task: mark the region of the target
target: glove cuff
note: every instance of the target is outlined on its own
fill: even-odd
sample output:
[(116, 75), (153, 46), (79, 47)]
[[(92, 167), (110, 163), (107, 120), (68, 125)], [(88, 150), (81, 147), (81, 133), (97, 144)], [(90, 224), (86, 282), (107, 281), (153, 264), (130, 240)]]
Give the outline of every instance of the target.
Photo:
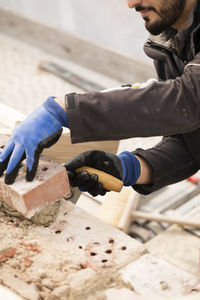
[(68, 117), (67, 119), (67, 114), (62, 108), (55, 100), (54, 102), (54, 98), (55, 97), (51, 96), (43, 103), (44, 108), (50, 113), (60, 122), (63, 127), (65, 127), (69, 128)]
[(141, 166), (139, 161), (135, 155), (127, 151), (121, 152), (118, 156), (121, 162), (123, 171), (123, 181), (125, 186), (130, 186), (135, 185), (137, 181), (141, 174)]

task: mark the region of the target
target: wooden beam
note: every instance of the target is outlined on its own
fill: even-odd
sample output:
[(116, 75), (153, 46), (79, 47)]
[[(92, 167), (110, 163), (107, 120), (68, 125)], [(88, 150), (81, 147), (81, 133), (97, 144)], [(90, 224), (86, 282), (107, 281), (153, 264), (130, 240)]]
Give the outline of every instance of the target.
[[(58, 142), (49, 148), (43, 150), (43, 154), (46, 156), (59, 163), (63, 163), (71, 159), (75, 156), (85, 151), (97, 149), (99, 150), (106, 151), (114, 153), (118, 153), (117, 152), (119, 141), (109, 141), (95, 142), (91, 142), (72, 144), (71, 142), (70, 133), (69, 129), (63, 129), (63, 133)], [(16, 125), (18, 123), (24, 120), (26, 116), (20, 112), (4, 104), (0, 103), (0, 122), (3, 126), (0, 125), (0, 132), (7, 135), (11, 135), (12, 130)]]
[(155, 76), (155, 73), (152, 66), (149, 64), (141, 62), (131, 57), (125, 56), (83, 39), (67, 32), (59, 31), (29, 20), (21, 16), (6, 10), (0, 9), (0, 27), (2, 32), (15, 37), (58, 56), (59, 56), (102, 74), (117, 80), (123, 83), (128, 83), (136, 81), (144, 81)]

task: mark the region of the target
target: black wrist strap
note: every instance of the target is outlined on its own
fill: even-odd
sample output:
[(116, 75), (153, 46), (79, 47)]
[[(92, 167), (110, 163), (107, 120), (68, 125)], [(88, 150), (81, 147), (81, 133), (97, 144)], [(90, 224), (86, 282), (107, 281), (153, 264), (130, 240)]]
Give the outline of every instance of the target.
[(69, 93), (71, 94), (66, 94), (64, 98), (65, 102), (65, 107), (66, 113), (68, 109), (71, 109), (75, 107), (75, 97), (76, 93)]

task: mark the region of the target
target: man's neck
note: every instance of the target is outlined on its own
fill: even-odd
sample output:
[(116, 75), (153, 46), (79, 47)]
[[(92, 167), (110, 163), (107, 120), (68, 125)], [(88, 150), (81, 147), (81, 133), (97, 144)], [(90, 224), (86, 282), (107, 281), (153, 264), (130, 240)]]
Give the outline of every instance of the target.
[(197, 1), (195, 0), (187, 0), (186, 3), (186, 4), (185, 8), (183, 12), (179, 18), (176, 22), (176, 23), (173, 24), (172, 28), (173, 28), (179, 31), (187, 27), (188, 25), (189, 16), (193, 9)]

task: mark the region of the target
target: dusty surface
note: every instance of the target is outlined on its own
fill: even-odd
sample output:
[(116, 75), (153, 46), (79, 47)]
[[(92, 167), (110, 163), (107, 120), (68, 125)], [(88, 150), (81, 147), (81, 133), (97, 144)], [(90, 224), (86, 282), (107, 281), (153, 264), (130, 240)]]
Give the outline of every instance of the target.
[[(55, 221), (58, 212), (60, 201), (58, 201), (46, 207), (39, 212), (35, 213), (36, 214), (32, 217), (30, 219), (31, 222), (37, 225), (42, 225), (46, 227), (50, 225), (51, 223)], [(0, 202), (0, 212), (1, 212), (8, 216), (13, 217), (17, 217), (19, 221), (23, 221), (27, 220), (28, 223), (30, 221), (20, 213), (14, 209), (13, 209), (7, 205), (3, 202)]]
[[(49, 227), (38, 226), (27, 220), (23, 220), (19, 218), (8, 216), (1, 212), (0, 221), (0, 283), (12, 289), (21, 296), (26, 299), (88, 299), (92, 295), (98, 299), (102, 298), (102, 292), (109, 288), (118, 288), (125, 287), (131, 290), (133, 289), (130, 284), (123, 281), (117, 268), (121, 265), (127, 264), (127, 261), (136, 259), (145, 252), (145, 248), (137, 242), (120, 232), (108, 226), (106, 226), (96, 219), (83, 212), (69, 203), (63, 200), (60, 205), (60, 209), (56, 221)], [(91, 232), (96, 231), (96, 236)]]
[(2, 212), (0, 214), (0, 283), (16, 292), (24, 299), (37, 300), (41, 299), (50, 300), (80, 300), (84, 299), (93, 300), (113, 299), (111, 296), (114, 290), (116, 300), (116, 291), (126, 299), (132, 296), (137, 299), (144, 299), (149, 296), (164, 300), (166, 296), (174, 299), (179, 296), (199, 296), (199, 282), (198, 278), (176, 267), (164, 260), (148, 254), (145, 247), (141, 244), (123, 233), (103, 223), (65, 200), (61, 200), (56, 219), (49, 227), (39, 226), (27, 220), (9, 216)]

